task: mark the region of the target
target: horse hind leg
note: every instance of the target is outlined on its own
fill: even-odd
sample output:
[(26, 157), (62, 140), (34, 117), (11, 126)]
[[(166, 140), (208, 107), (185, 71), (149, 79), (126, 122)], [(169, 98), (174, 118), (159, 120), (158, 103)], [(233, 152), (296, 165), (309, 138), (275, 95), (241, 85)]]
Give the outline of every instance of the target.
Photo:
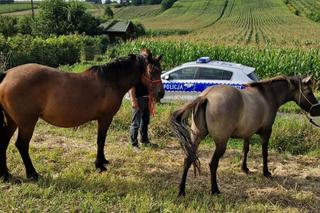
[[(6, 151), (11, 138), (14, 133), (16, 129), (16, 125), (12, 119), (7, 115), (6, 114), (4, 115), (6, 118), (6, 122), (3, 121), (0, 128), (0, 178), (3, 178), (4, 181), (8, 181), (11, 175), (10, 174), (8, 171), (6, 159)], [(2, 119), (4, 118), (3, 116)]]
[(27, 179), (28, 178), (37, 181), (39, 176), (34, 167), (32, 163), (31, 159), (29, 155), (29, 144), (32, 137), (33, 131), (34, 131), (35, 121), (34, 124), (30, 125), (27, 127), (21, 128), (23, 127), (19, 127), (18, 132), (18, 136), (17, 140), (15, 144), (21, 156), (25, 166)]
[(244, 141), (243, 152), (243, 160), (241, 169), (242, 169), (247, 175), (250, 171), (247, 166), (247, 155), (249, 151), (250, 140), (249, 139), (245, 139)]
[(211, 192), (213, 195), (216, 194), (220, 194), (219, 188), (217, 182), (217, 178), (216, 174), (220, 158), (222, 157), (225, 152), (227, 144), (227, 140), (223, 141), (216, 142), (216, 148), (209, 165), (211, 174)]
[[(188, 171), (190, 167), (192, 164), (192, 159), (191, 159), (188, 157), (187, 156), (184, 160), (184, 167), (181, 181), (179, 185), (179, 192), (178, 196), (185, 196), (185, 188)], [(191, 139), (194, 145), (195, 145), (196, 151), (198, 147), (201, 141), (201, 140), (205, 138), (207, 134), (207, 130), (206, 129), (201, 132), (199, 132), (199, 128), (197, 134), (191, 134)], [(195, 133), (195, 130), (191, 131), (194, 133)]]

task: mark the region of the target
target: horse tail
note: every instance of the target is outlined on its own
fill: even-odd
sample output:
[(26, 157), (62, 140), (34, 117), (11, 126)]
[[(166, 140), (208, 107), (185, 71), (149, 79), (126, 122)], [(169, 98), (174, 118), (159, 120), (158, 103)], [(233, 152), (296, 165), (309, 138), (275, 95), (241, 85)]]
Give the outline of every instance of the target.
[(173, 131), (176, 136), (179, 140), (181, 146), (185, 154), (191, 161), (193, 165), (195, 170), (195, 174), (197, 173), (196, 172), (200, 173), (200, 162), (197, 153), (197, 148), (193, 142), (192, 143), (190, 132), (190, 127), (188, 124), (188, 118), (192, 112), (193, 119), (194, 118), (199, 116), (198, 114), (200, 111), (205, 112), (205, 108), (207, 104), (207, 98), (203, 96), (198, 96), (195, 100), (176, 111), (172, 114), (170, 122)]

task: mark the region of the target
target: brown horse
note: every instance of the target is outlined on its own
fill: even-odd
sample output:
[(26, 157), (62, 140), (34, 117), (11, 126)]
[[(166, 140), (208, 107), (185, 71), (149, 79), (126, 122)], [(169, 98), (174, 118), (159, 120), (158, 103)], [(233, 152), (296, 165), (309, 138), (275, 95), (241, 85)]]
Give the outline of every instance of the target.
[[(313, 115), (319, 115), (319, 106), (311, 88), (311, 79), (308, 77), (303, 79), (299, 77), (279, 77), (268, 80), (249, 84), (246, 89), (242, 91), (232, 87), (225, 86), (211, 87), (205, 90), (197, 99), (174, 112), (171, 119), (171, 124), (174, 132), (177, 136), (184, 151), (187, 157), (184, 162), (184, 169), (181, 182), (179, 188), (179, 195), (185, 195), (185, 185), (188, 171), (192, 163), (196, 171), (200, 171), (200, 163), (197, 154), (197, 148), (202, 139), (209, 134), (213, 137), (216, 147), (210, 163), (211, 181), (211, 194), (220, 194), (216, 178), (216, 173), (219, 161), (226, 149), (227, 143), (229, 138), (244, 138), (244, 155), (242, 169), (247, 173), (249, 172), (246, 161), (249, 148), (249, 141), (253, 134), (261, 135), (262, 141), (263, 169), (264, 176), (270, 176), (271, 174), (268, 169), (268, 143), (272, 130), (272, 126), (275, 120), (276, 114), (280, 106), (289, 101), (294, 101), (303, 109)], [(191, 132), (189, 131), (188, 118), (192, 112)]]
[(26, 64), (8, 70), (6, 74), (1, 74), (0, 95), (0, 103), (1, 107), (0, 122), (0, 175), (6, 182), (10, 175), (7, 168), (6, 159), (6, 150), (11, 137), (18, 127), (18, 136), (15, 144), (19, 151), (25, 165), (27, 178), (38, 179), (38, 174), (33, 165), (29, 155), (29, 143), (33, 133), (37, 120), (41, 118), (47, 122), (56, 126), (63, 127), (74, 127), (93, 120), (98, 120), (97, 155), (95, 163), (96, 168), (102, 171), (106, 170), (105, 166), (108, 162), (105, 157), (104, 150), (105, 140), (109, 126), (114, 116), (119, 109), (124, 95), (133, 86), (140, 81), (148, 87), (154, 98), (158, 98), (164, 94), (163, 86), (160, 79), (161, 71), (160, 62), (161, 56), (157, 57), (137, 55), (130, 55), (129, 57), (118, 59), (105, 65), (95, 66), (79, 74), (61, 72), (53, 68), (37, 64)]

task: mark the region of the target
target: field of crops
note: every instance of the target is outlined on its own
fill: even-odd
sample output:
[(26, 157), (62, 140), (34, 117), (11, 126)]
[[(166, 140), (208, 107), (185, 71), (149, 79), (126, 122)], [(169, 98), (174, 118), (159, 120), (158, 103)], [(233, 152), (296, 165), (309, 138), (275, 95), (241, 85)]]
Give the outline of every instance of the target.
[(126, 19), (131, 20), (129, 19), (145, 18), (151, 16), (155, 16), (161, 13), (161, 10), (160, 5), (150, 5), (146, 6), (132, 6), (117, 8), (113, 8), (114, 13), (114, 17), (117, 18)]
[(115, 50), (116, 53), (123, 56), (129, 53), (137, 53), (141, 47), (148, 47), (156, 54), (164, 54), (162, 63), (164, 69), (168, 69), (186, 62), (195, 60), (202, 56), (208, 56), (213, 60), (229, 61), (255, 67), (260, 77), (265, 78), (272, 77), (278, 75), (312, 75), (316, 80), (320, 80), (320, 49), (315, 48), (309, 50), (285, 48), (262, 48), (235, 46), (237, 47), (213, 46), (203, 43), (195, 44), (191, 42), (160, 41), (157, 39), (153, 40), (151, 39), (140, 39), (135, 41), (117, 46)]
[(295, 7), (293, 8), (299, 11), (297, 12), (302, 15), (306, 15), (311, 12), (315, 12), (320, 13), (320, 0), (302, 0), (304, 1), (298, 0), (286, 0), (288, 1), (284, 1), (288, 4), (289, 8), (291, 6)]
[[(17, 11), (31, 10), (31, 4), (29, 3), (16, 3), (14, 4), (0, 4), (0, 14), (6, 13), (19, 12)], [(38, 7), (38, 3), (35, 3), (34, 7), (36, 8)]]
[[(0, 14), (14, 16), (31, 16), (32, 12), (31, 9), (31, 5), (29, 2), (25, 2), (21, 3), (17, 2), (19, 3), (4, 4), (0, 4)], [(83, 2), (81, 3), (87, 8), (88, 12), (95, 16), (99, 16), (103, 15), (105, 5), (101, 4), (95, 4), (87, 2)], [(35, 2), (34, 6), (35, 10), (35, 14), (37, 15), (40, 2)]]
[(178, 29), (179, 30), (194, 30), (208, 26), (215, 22), (220, 16), (222, 12), (225, 5), (225, 0), (217, 0), (213, 1), (207, 0), (199, 0), (195, 1), (191, 0), (186, 0), (182, 1), (177, 1), (171, 9), (167, 10), (159, 15), (151, 18), (143, 18), (137, 19), (144, 24), (147, 29), (160, 30)]
[[(306, 48), (311, 47), (320, 48), (320, 24), (314, 22), (304, 16), (297, 16), (290, 10), (283, 0), (201, 0), (197, 1), (181, 0), (175, 3), (172, 8), (158, 15), (151, 17), (141, 17), (136, 19), (143, 23), (147, 29), (157, 31), (187, 30), (193, 32), (183, 36), (171, 36), (159, 39), (170, 40), (182, 40), (196, 42), (204, 42), (215, 45), (219, 44), (231, 46), (236, 45), (247, 45), (261, 47), (267, 46), (286, 47), (301, 47)], [(304, 4), (307, 4), (308, 0), (300, 1)], [(121, 13), (117, 16), (121, 19)]]

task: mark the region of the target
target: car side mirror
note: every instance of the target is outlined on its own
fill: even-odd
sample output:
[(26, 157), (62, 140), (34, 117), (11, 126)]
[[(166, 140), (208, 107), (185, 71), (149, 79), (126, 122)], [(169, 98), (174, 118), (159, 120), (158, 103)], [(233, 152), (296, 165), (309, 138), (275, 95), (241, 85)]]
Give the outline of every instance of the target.
[(171, 80), (171, 79), (170, 75), (166, 75), (162, 78), (165, 80)]

